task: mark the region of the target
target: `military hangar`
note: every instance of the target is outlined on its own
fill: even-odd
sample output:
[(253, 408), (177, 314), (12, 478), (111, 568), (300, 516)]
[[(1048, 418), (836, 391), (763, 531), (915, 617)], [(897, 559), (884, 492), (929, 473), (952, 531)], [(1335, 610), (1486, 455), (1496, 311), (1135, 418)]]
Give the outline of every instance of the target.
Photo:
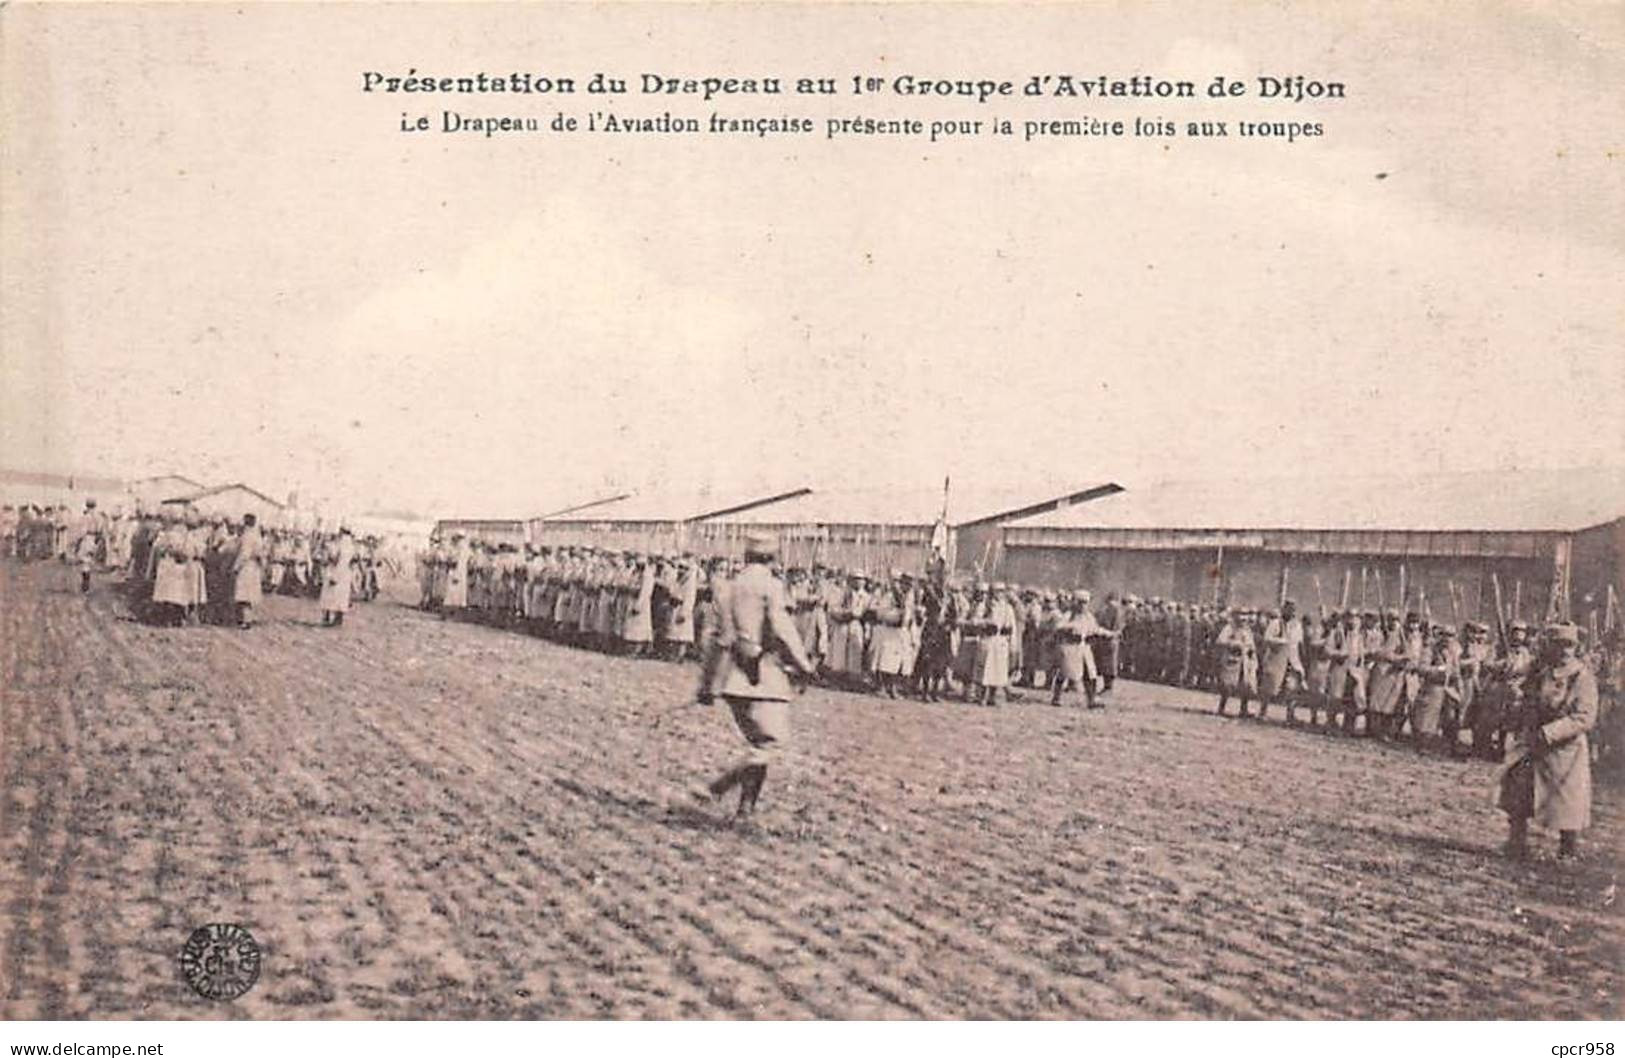
[(1278, 599), (1282, 587), (1301, 606), (1426, 607), (1436, 619), (1492, 617), (1496, 581), (1501, 585), (1504, 606), (1527, 618), (1542, 618), (1556, 585), (1559, 608), (1578, 621), (1604, 606), (1608, 587), (1622, 593), (1620, 556), (1625, 550), (1625, 473), (1618, 467), (1435, 475), (1162, 483), (1011, 522), (1004, 527), (1000, 578), (1026, 583), (1087, 586), (1186, 601), (1263, 605)]

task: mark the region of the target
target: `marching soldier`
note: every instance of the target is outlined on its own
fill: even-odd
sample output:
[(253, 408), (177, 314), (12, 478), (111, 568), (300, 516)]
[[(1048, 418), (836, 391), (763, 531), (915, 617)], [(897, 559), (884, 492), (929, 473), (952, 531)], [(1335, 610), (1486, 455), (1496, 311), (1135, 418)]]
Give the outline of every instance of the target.
[(748, 745), (744, 756), (696, 794), (703, 801), (714, 802), (736, 787), (740, 792), (734, 819), (747, 822), (753, 815), (770, 766), (780, 761), (790, 736), (791, 686), (784, 667), (790, 666), (810, 677), (814, 672), (787, 608), (784, 588), (771, 569), (777, 553), (777, 540), (767, 536), (752, 536), (745, 545), (745, 569), (721, 592), (719, 633), (709, 650), (698, 697), (706, 705), (719, 693), (728, 705), (737, 729)]

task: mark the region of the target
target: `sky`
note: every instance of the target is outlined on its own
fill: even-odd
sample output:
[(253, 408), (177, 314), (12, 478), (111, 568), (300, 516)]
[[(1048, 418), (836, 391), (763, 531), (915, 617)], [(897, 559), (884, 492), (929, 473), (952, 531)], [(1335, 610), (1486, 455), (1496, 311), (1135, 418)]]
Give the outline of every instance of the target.
[[(1101, 4), (1086, 6), (29, 6), (0, 9), (0, 160), (0, 466), (138, 475), (173, 471), (356, 512), (384, 508), (447, 516), (524, 516), (630, 488), (786, 488), (1015, 483), (1060, 493), (1085, 483), (1568, 466), (1625, 462), (1625, 184), (1617, 108), (1625, 71), (1625, 18), (1605, 3), (1415, 11), (1405, 5)], [(761, 99), (385, 97), (360, 91), (363, 71), (454, 73), (483, 70), (804, 76), (998, 76), (1057, 71), (1192, 78), (1302, 72), (1349, 85), (1340, 103), (1223, 103), (1224, 117), (1323, 122), (1325, 136), (1303, 141), (997, 140), (627, 138), (549, 135), (492, 139), (398, 132), (400, 114), (616, 112), (989, 117), (1221, 117), (1209, 103)]]

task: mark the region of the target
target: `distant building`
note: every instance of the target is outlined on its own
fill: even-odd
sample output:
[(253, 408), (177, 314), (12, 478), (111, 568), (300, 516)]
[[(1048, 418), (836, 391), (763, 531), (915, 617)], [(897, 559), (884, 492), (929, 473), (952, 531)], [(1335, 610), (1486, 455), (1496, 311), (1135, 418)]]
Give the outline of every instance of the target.
[(172, 497), (204, 491), (206, 485), (178, 474), (165, 474), (132, 480), (126, 484), (125, 489), (133, 499), (145, 507), (156, 507)]
[(163, 504), (191, 507), (208, 517), (223, 517), (239, 522), (245, 514), (253, 513), (261, 524), (271, 526), (278, 524), (283, 511), (283, 505), (255, 489), (241, 483), (232, 483), (164, 498)]
[[(1609, 583), (1622, 593), (1620, 557), (1625, 551), (1625, 473), (1612, 469), (1522, 471), (1385, 478), (1275, 480), (1164, 484), (1010, 522), (1003, 529), (1002, 578), (1062, 587), (1075, 585), (1190, 601), (1262, 605), (1278, 600), (1284, 577), (1287, 595), (1308, 609), (1343, 603), (1345, 582), (1350, 606), (1426, 608), (1435, 619), (1493, 618), (1495, 583), (1499, 581), (1505, 606), (1527, 619), (1543, 618), (1554, 587), (1575, 621), (1602, 607)], [(1399, 594), (1403, 567), (1406, 597)]]

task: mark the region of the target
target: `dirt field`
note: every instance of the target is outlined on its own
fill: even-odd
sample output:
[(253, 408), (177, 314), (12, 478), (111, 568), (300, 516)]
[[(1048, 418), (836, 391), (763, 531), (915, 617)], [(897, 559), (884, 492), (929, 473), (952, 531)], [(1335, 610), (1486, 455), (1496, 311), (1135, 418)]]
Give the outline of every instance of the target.
[[(83, 599), (65, 566), (0, 564), (0, 783), (0, 1017), (355, 1018), (359, 1017), (1598, 1018), (1621, 1014), (1622, 926), (1613, 892), (1622, 829), (1619, 790), (1601, 789), (1586, 862), (1576, 870), (1499, 860), (1503, 820), (1484, 798), (1490, 767), (1209, 715), (1203, 697), (1125, 685), (1105, 713), (1018, 703), (995, 711), (811, 692), (797, 702), (794, 774), (770, 779), (760, 832), (743, 836), (684, 806), (685, 790), (735, 750), (725, 710), (691, 705), (692, 670), (575, 652), (524, 636), (440, 621), (392, 604), (363, 605), (339, 631), (318, 629), (314, 604), (273, 599), (262, 628), (162, 630), (124, 620), (107, 581)], [(240, 921), (265, 950), (259, 984), (234, 1004), (204, 1002), (178, 976), (177, 953), (195, 925)]]

